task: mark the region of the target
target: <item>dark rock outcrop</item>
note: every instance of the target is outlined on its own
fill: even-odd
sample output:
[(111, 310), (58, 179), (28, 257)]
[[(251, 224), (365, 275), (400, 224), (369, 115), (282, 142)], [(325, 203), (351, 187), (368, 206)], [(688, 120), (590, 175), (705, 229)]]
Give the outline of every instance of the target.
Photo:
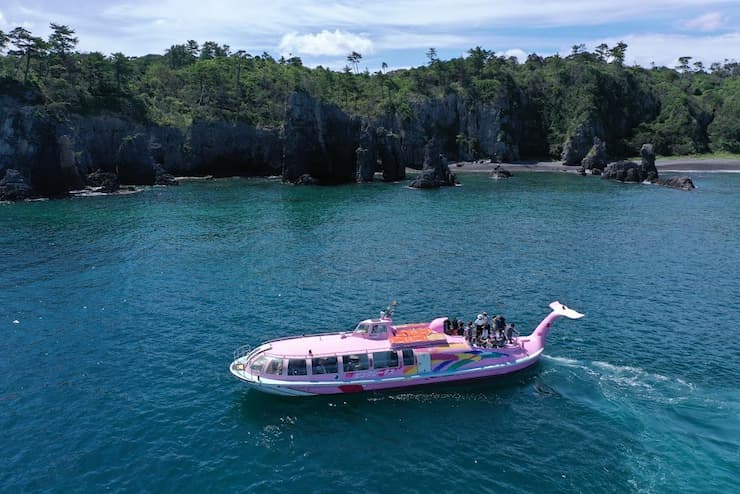
[(489, 178), (498, 180), (503, 179), (512, 178), (512, 173), (508, 170), (499, 165), (496, 165), (491, 173), (490, 172)]
[(96, 188), (101, 192), (110, 193), (117, 192), (120, 188), (120, 183), (118, 177), (115, 173), (104, 171), (100, 169), (87, 175), (86, 180), (88, 186)]
[(656, 156), (654, 146), (648, 143), (641, 146), (640, 154), (641, 156), (641, 165), (646, 175), (646, 180), (653, 181), (658, 178), (658, 172), (655, 164)]
[(597, 137), (594, 137), (592, 146), (581, 162), (581, 165), (584, 170), (592, 170), (594, 169), (603, 170), (607, 163), (606, 143)]
[(657, 180), (657, 184), (678, 189), (689, 191), (693, 190), (695, 187), (691, 178), (687, 176), (677, 176), (679, 177), (662, 178)]
[(333, 105), (322, 103), (303, 92), (295, 92), (288, 98), (283, 136), (284, 144), (282, 175), (284, 181), (295, 182), (303, 175), (307, 174), (320, 183), (346, 183), (355, 181), (357, 154), (360, 130), (360, 120), (349, 116)]
[(632, 161), (619, 161), (608, 164), (601, 175), (605, 179), (612, 179), (624, 182), (642, 182), (647, 178), (641, 166), (637, 163)]
[(597, 122), (587, 121), (577, 127), (564, 144), (561, 158), (564, 165), (574, 166), (580, 164), (588, 154), (597, 141), (599, 135), (604, 134), (603, 126)]
[(450, 172), (449, 165), (446, 158), (439, 152), (440, 148), (438, 143), (435, 139), (431, 139), (425, 147), (425, 156), (422, 171), (419, 176), (410, 183), (410, 187), (415, 188), (437, 188), (441, 186), (454, 186), (457, 182), (454, 174)]
[[(258, 129), (250, 125), (238, 123), (234, 124), (226, 122), (195, 121), (190, 128), (187, 143), (189, 151), (185, 156), (187, 173), (195, 173), (201, 175), (210, 174), (216, 176), (272, 176), (281, 174), (282, 148), (279, 131), (275, 129)], [(177, 171), (164, 162), (163, 166), (168, 170)]]
[(27, 179), (17, 170), (13, 168), (4, 170), (4, 175), (0, 181), (0, 200), (11, 201), (15, 201), (27, 199), (33, 197), (33, 191)]

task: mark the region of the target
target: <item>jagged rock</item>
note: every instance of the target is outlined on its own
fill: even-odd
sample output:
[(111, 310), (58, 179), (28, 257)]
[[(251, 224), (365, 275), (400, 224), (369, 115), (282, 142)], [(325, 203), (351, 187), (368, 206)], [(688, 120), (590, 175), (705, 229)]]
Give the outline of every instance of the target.
[(666, 186), (678, 189), (685, 190), (689, 191), (694, 189), (695, 187), (691, 178), (687, 176), (681, 176), (677, 177), (672, 177), (664, 179), (658, 179), (656, 183), (660, 185)]
[(500, 166), (501, 165), (496, 165), (491, 173), (490, 172), (489, 178), (498, 180), (501, 179), (506, 179), (512, 177), (512, 173), (508, 170)]
[(0, 200), (7, 201), (17, 201), (27, 199), (33, 196), (33, 191), (26, 178), (16, 169), (6, 169), (3, 177), (0, 181)]
[(295, 179), (291, 183), (295, 185), (315, 185), (319, 184), (319, 181), (318, 181), (313, 177), (309, 174), (304, 174)]
[(288, 98), (284, 127), (284, 149), (282, 175), (285, 181), (294, 182), (305, 173), (323, 183), (346, 183), (355, 181), (357, 156), (356, 152), (359, 142), (360, 120), (349, 116), (334, 105), (319, 102), (304, 92), (295, 92)]
[(375, 134), (374, 129), (366, 125), (361, 131), (359, 139), (359, 145), (356, 150), (357, 160), (357, 168), (356, 177), (358, 182), (372, 182), (377, 165), (377, 160), (375, 156)]
[(608, 164), (602, 174), (602, 178), (607, 179), (613, 179), (625, 182), (642, 182), (646, 181), (653, 182), (657, 179), (657, 170), (651, 170), (650, 166), (646, 166), (632, 161), (619, 161)]
[(87, 175), (86, 180), (88, 186), (93, 187), (99, 187), (101, 192), (110, 193), (118, 191), (120, 187), (120, 183), (117, 174), (110, 172), (106, 172), (100, 169)]
[(457, 183), (455, 175), (450, 172), (448, 161), (439, 151), (439, 145), (436, 139), (432, 138), (425, 147), (425, 156), (421, 174), (411, 182), (410, 187), (415, 188), (434, 188), (442, 186), (453, 186)]
[[(272, 176), (281, 174), (282, 145), (279, 131), (275, 129), (258, 129), (253, 126), (242, 123), (195, 121), (191, 126), (187, 145), (188, 151), (185, 155), (187, 173), (210, 174), (217, 176)], [(170, 172), (178, 172), (165, 161), (164, 166)]]
[(405, 179), (405, 167), (402, 161), (401, 139), (398, 135), (382, 127), (378, 127), (375, 131), (375, 137), (374, 141), (376, 148), (376, 155), (382, 174), (384, 181), (397, 181)]
[(115, 159), (115, 167), (119, 181), (126, 184), (147, 185), (153, 185), (155, 181), (156, 175), (152, 158), (150, 153), (149, 140), (149, 136), (141, 133), (125, 137), (119, 146)]
[(179, 183), (172, 174), (168, 173), (163, 167), (162, 165), (156, 164), (155, 167), (155, 185), (175, 186), (179, 185)]
[(587, 121), (578, 126), (573, 134), (564, 142), (561, 158), (564, 165), (569, 165), (573, 166), (581, 164), (582, 160), (585, 158), (596, 142), (597, 136), (605, 134), (600, 124), (593, 122)]
[(598, 137), (594, 137), (593, 144), (588, 152), (581, 162), (581, 166), (586, 170), (598, 169), (603, 170), (607, 163), (606, 143)]
[(641, 157), (641, 164), (646, 174), (646, 179), (650, 181), (655, 181), (658, 177), (658, 171), (655, 165), (656, 156), (653, 144), (643, 144), (640, 151)]

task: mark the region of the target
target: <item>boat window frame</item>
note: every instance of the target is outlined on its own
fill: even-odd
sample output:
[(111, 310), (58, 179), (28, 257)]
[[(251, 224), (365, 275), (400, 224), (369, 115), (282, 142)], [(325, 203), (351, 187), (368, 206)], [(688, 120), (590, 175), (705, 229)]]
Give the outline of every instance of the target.
[[(268, 360), (268, 356), (263, 354), (256, 357), (249, 365), (250, 373), (255, 374), (262, 374)], [(255, 368), (260, 361), (261, 365), (258, 370)]]
[[(416, 357), (414, 352), (413, 349), (403, 349), (402, 352), (402, 359), (403, 367), (409, 367), (417, 365)], [(411, 363), (408, 363), (407, 358), (410, 354), (411, 359)]]
[[(311, 375), (331, 375), (338, 374), (339, 368), (339, 361), (338, 356), (325, 356), (323, 357), (313, 357), (311, 360)], [(319, 373), (315, 372), (316, 367), (323, 367), (325, 371)], [(331, 362), (333, 359), (333, 365)]]
[[(279, 357), (267, 356), (268, 360), (266, 364), (262, 373), (267, 375), (282, 376), (287, 368), (284, 361), (283, 357)], [(279, 372), (275, 373), (276, 372), (270, 372), (270, 365), (274, 362), (279, 362)]]
[[(399, 368), (399, 360), (397, 351), (391, 350), (382, 350), (380, 351), (372, 352), (373, 369), (395, 369)], [(384, 361), (389, 363), (389, 365), (385, 365), (379, 368), (377, 364), (376, 354), (384, 354), (389, 357)], [(393, 360), (393, 355), (395, 358), (395, 365), (391, 365)]]
[[(368, 353), (357, 352), (357, 353), (342, 355), (342, 372), (345, 373), (363, 371), (370, 369), (370, 359)], [(350, 362), (346, 359), (357, 356), (361, 364), (364, 356), (364, 367), (361, 365), (358, 367), (350, 369), (347, 368), (347, 364)]]
[[(304, 376), (308, 375), (308, 362), (306, 358), (289, 358), (287, 367), (286, 372), (288, 376)], [(302, 373), (298, 372), (291, 372), (291, 362), (297, 362), (301, 361), (302, 360), (304, 364)], [(300, 366), (299, 369), (300, 371)]]

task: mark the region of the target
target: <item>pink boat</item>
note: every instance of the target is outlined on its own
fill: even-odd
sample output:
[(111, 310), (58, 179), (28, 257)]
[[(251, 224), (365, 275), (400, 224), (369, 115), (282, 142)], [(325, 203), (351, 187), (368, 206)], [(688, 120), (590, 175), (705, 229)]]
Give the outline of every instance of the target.
[(484, 343), (472, 342), (464, 336), (445, 334), (450, 325), (447, 317), (443, 317), (424, 323), (394, 325), (392, 318), (392, 310), (381, 312), (381, 318), (361, 321), (353, 331), (306, 335), (269, 341), (255, 348), (243, 347), (236, 350), (230, 370), (233, 375), (261, 391), (278, 395), (299, 396), (322, 395), (398, 389), (424, 385), (489, 378), (519, 371), (536, 363), (543, 352), (547, 335), (554, 321), (562, 316), (572, 319), (582, 318), (583, 314), (554, 301), (550, 306), (552, 312), (546, 316), (529, 336), (514, 336), (509, 340), (489, 340)]

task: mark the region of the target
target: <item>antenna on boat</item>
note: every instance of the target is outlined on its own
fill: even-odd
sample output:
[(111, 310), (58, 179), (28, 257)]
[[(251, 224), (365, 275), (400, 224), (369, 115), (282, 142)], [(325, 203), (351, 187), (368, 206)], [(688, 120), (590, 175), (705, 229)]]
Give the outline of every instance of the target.
[(391, 319), (398, 303), (397, 301), (393, 300), (387, 307), (386, 309), (381, 311), (380, 316), (381, 319)]

